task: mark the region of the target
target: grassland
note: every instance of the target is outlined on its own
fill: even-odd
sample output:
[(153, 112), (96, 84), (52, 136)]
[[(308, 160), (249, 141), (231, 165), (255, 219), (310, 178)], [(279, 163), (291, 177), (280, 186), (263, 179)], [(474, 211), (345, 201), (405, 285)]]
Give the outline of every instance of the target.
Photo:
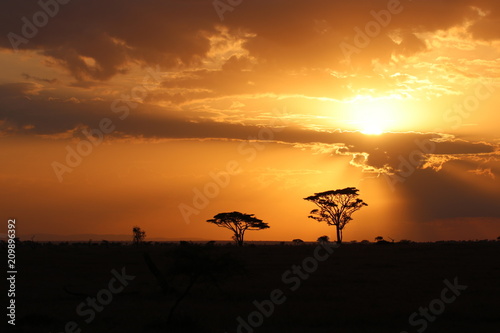
[[(411, 326), (409, 316), (441, 297), (446, 280), (468, 286), (433, 319), (429, 320), (424, 332), (497, 332), (500, 325), (499, 297), (500, 293), (500, 242), (470, 242), (419, 243), (382, 245), (374, 244), (345, 244), (333, 250), (326, 260), (313, 267), (312, 260), (307, 261), (310, 273), (304, 272), (298, 287), (292, 267), (301, 266), (305, 258), (313, 258), (317, 244), (295, 245), (265, 245), (238, 247), (223, 245), (202, 246), (170, 244), (143, 245), (139, 247), (108, 244), (24, 245), (18, 247), (17, 262), (19, 269), (16, 288), (16, 332), (65, 332), (65, 325), (72, 321), (77, 324), (70, 332), (160, 332), (238, 332), (238, 316), (248, 322), (248, 316), (257, 309), (254, 303), (268, 300), (272, 291), (277, 289), (283, 292), (279, 304), (275, 304), (272, 315), (263, 317), (263, 323), (254, 328), (239, 328), (239, 332), (326, 332), (330, 333), (417, 332), (424, 324)], [(134, 278), (101, 309), (88, 324), (91, 315), (81, 316), (76, 309), (90, 297), (96, 297), (101, 290), (109, 289), (110, 279), (123, 269)], [(155, 275), (145, 262), (144, 253), (148, 254), (160, 272)], [(180, 300), (168, 324), (167, 317), (176, 300)], [(182, 297), (193, 279), (192, 288)], [(158, 277), (165, 278), (163, 289)]]

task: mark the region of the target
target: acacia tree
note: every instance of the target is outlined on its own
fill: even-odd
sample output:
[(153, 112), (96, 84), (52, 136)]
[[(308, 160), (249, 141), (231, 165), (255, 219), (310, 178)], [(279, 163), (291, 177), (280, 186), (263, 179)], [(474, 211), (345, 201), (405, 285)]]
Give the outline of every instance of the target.
[(244, 235), (247, 230), (258, 230), (270, 228), (268, 224), (257, 218), (252, 214), (246, 214), (234, 211), (234, 212), (219, 213), (212, 219), (207, 220), (207, 222), (215, 224), (219, 227), (223, 227), (229, 229), (234, 232), (233, 238), (238, 246), (242, 246), (244, 239)]
[(329, 226), (336, 225), (337, 242), (339, 245), (342, 241), (342, 235), (343, 229), (348, 222), (352, 220), (351, 215), (356, 211), (367, 205), (364, 201), (358, 198), (358, 192), (359, 190), (353, 187), (348, 187), (343, 189), (333, 190), (318, 193), (303, 199), (312, 202), (319, 208), (311, 211), (309, 217), (320, 222), (326, 222)]
[(134, 226), (132, 230), (133, 234), (133, 243), (138, 246), (144, 240), (146, 236), (146, 232), (142, 230), (141, 229), (140, 227), (136, 226)]

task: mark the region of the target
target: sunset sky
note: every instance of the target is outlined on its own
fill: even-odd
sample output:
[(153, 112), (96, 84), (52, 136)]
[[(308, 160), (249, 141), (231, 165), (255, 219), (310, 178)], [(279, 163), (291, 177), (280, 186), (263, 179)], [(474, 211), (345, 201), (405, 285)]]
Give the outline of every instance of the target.
[(247, 233), (247, 240), (313, 240), (322, 235), (335, 236), (334, 228), (307, 218), (314, 205), (302, 199), (317, 192), (353, 186), (368, 205), (356, 213), (344, 232), (344, 241), (372, 239), (379, 236), (418, 241), (496, 239), (500, 234), (500, 2), (496, 0), (358, 0), (354, 1), (242, 0), (144, 0), (68, 0), (10, 1), (0, 2), (0, 204), (3, 222), (15, 217), (21, 239), (41, 234), (130, 234), (134, 224), (146, 230), (148, 237), (230, 240), (231, 232), (205, 222), (219, 212), (239, 211), (252, 214), (268, 223), (271, 229)]

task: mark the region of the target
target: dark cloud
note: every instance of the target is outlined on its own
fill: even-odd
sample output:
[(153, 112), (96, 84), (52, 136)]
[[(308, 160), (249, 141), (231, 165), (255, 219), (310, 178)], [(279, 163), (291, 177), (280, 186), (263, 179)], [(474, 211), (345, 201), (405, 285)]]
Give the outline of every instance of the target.
[(37, 85), (32, 83), (6, 83), (0, 85), (0, 98), (5, 102), (6, 102), (18, 99), (24, 99), (38, 89)]
[[(500, 211), (497, 206), (500, 201), (500, 179), (463, 172), (478, 166), (469, 161), (455, 160), (447, 163), (439, 173), (428, 169), (417, 170), (403, 182), (398, 184), (394, 187), (396, 195), (408, 198), (409, 208), (416, 221), (427, 222), (437, 219), (454, 218), (500, 217)], [(497, 173), (500, 165), (496, 162)]]
[[(207, 19), (212, 10), (211, 2), (205, 1), (124, 1), (112, 0), (104, 3), (96, 0), (82, 1), (75, 0), (60, 6), (58, 14), (51, 18), (46, 25), (39, 28), (37, 33), (28, 42), (19, 45), (19, 50), (33, 50), (54, 58), (71, 72), (74, 77), (80, 80), (92, 79), (105, 80), (126, 70), (128, 62), (139, 62), (145, 64), (158, 64), (168, 67), (195, 63), (203, 57), (209, 49), (208, 35), (214, 32), (214, 21)], [(37, 0), (31, 1), (2, 1), (0, 8), (2, 15), (0, 30), (5, 38), (0, 39), (0, 46), (9, 49), (13, 46), (6, 36), (11, 32), (23, 37), (21, 17), (27, 17), (30, 22), (34, 14), (41, 10)], [(85, 57), (94, 59), (96, 64), (85, 62)]]
[[(371, 11), (379, 12), (387, 9), (389, 0), (329, 1), (306, 1), (264, 0), (246, 1), (224, 15), (224, 21), (220, 21), (211, 1), (201, 0), (176, 1), (172, 0), (110, 0), (105, 2), (96, 0), (73, 0), (65, 5), (60, 5), (59, 12), (48, 20), (28, 42), (19, 45), (20, 50), (32, 50), (54, 58), (78, 80), (106, 80), (127, 70), (129, 63), (158, 64), (166, 68), (200, 64), (210, 49), (210, 36), (219, 35), (219, 26), (225, 26), (231, 34), (247, 41), (242, 46), (263, 66), (272, 71), (280, 69), (298, 69), (311, 66), (327, 68), (336, 68), (345, 60), (340, 45), (343, 41), (354, 45), (355, 27), (364, 30), (367, 23), (374, 20)], [(490, 40), (499, 38), (499, 4), (493, 0), (455, 0), (451, 6), (449, 1), (420, 0), (416, 1), (401, 1), (401, 11), (392, 15), (390, 21), (353, 60), (363, 67), (371, 65), (371, 60), (377, 58), (382, 62), (388, 61), (393, 53), (411, 54), (425, 50), (423, 42), (414, 33), (445, 29), (468, 22), (475, 22), (470, 29), (477, 38)], [(33, 15), (41, 10), (37, 0), (24, 1), (2, 1), (0, 5), (0, 30), (1, 34), (0, 47), (8, 49), (13, 48), (8, 37), (9, 32), (22, 36), (23, 16), (33, 21)], [(226, 64), (225, 69), (235, 69), (247, 66), (243, 59), (232, 58)], [(387, 36), (397, 31), (402, 39), (399, 45)], [(478, 9), (487, 16), (482, 17)]]
[(40, 78), (42, 77), (33, 76), (26, 73), (22, 73), (22, 77), (27, 80), (32, 80), (44, 83), (53, 84), (58, 82), (58, 80), (54, 78), (55, 79)]

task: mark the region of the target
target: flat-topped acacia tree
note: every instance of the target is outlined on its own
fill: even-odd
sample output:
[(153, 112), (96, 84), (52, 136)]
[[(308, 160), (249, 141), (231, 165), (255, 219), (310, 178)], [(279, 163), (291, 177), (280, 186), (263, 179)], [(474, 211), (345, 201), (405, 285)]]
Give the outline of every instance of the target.
[(207, 222), (215, 224), (219, 227), (223, 227), (229, 229), (234, 232), (233, 240), (235, 241), (238, 246), (242, 246), (244, 241), (244, 235), (247, 230), (260, 230), (270, 228), (268, 224), (257, 218), (252, 214), (246, 214), (239, 212), (235, 211), (233, 212), (219, 213), (212, 219), (207, 220)]
[(358, 192), (359, 190), (353, 187), (348, 187), (343, 189), (333, 190), (318, 193), (303, 199), (312, 202), (319, 208), (311, 211), (309, 217), (320, 222), (325, 222), (329, 225), (336, 225), (337, 242), (339, 245), (342, 241), (342, 233), (345, 226), (348, 222), (352, 220), (351, 215), (356, 211), (367, 205), (364, 201), (358, 198)]

